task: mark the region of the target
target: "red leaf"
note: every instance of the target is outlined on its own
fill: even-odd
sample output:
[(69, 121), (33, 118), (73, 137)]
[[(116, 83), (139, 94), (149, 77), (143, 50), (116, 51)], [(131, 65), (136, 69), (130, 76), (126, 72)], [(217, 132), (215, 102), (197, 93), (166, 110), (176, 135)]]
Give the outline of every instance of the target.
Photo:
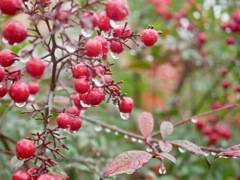
[(145, 139), (150, 135), (153, 129), (154, 125), (154, 120), (151, 113), (145, 112), (144, 112), (140, 114), (138, 120), (138, 125), (140, 130), (142, 134)]
[(168, 121), (163, 121), (160, 126), (160, 130), (162, 138), (165, 139), (170, 136), (173, 132), (174, 131), (174, 127), (172, 123)]
[(175, 156), (174, 158), (171, 154), (165, 153), (161, 153), (157, 154), (160, 155), (156, 157), (158, 157), (167, 159), (173, 162), (173, 163), (177, 163), (176, 162)]
[(223, 157), (229, 157), (236, 158), (240, 158), (240, 144), (236, 145), (235, 145), (228, 148), (224, 150), (218, 154), (217, 155), (216, 157), (218, 158)]
[(167, 153), (171, 151), (172, 149), (172, 145), (168, 142), (160, 140), (159, 142), (159, 146), (162, 151), (162, 152), (166, 152)]
[(122, 153), (114, 158), (114, 159), (106, 169), (103, 174), (102, 177), (102, 179), (104, 179), (110, 176), (111, 176), (124, 173), (131, 174), (135, 172), (138, 169), (147, 164), (152, 157), (152, 155), (144, 151), (140, 151), (134, 150), (133, 151), (129, 151)]

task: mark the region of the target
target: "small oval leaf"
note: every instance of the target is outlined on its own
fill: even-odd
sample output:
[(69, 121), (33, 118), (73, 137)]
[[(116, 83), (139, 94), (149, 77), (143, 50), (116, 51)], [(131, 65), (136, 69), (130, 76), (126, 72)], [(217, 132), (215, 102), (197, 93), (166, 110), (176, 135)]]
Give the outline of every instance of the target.
[(138, 121), (138, 125), (140, 130), (142, 134), (145, 139), (150, 135), (153, 129), (154, 125), (154, 120), (152, 114), (147, 112), (142, 112), (139, 116)]
[(160, 156), (156, 156), (161, 158), (162, 158), (162, 157), (171, 161), (175, 164), (176, 162), (175, 156), (174, 158), (171, 154), (167, 153), (159, 153), (158, 155)]
[(173, 132), (174, 131), (174, 127), (172, 123), (168, 121), (163, 121), (160, 126), (160, 130), (162, 138), (165, 139), (170, 136)]
[(135, 172), (138, 169), (147, 164), (152, 157), (152, 155), (144, 151), (140, 151), (134, 150), (132, 151), (130, 151), (124, 152), (115, 157), (114, 159), (106, 169), (104, 172), (102, 176), (102, 179), (104, 179), (110, 176), (111, 176), (124, 173), (131, 174)]
[(159, 142), (159, 146), (162, 152), (164, 152), (169, 153), (172, 149), (172, 145), (168, 142), (160, 140)]
[(197, 155), (198, 156), (205, 155), (203, 151), (202, 151), (200, 147), (193, 143), (189, 141), (185, 140), (176, 140), (169, 142), (173, 145), (177, 146), (186, 150), (193, 154)]

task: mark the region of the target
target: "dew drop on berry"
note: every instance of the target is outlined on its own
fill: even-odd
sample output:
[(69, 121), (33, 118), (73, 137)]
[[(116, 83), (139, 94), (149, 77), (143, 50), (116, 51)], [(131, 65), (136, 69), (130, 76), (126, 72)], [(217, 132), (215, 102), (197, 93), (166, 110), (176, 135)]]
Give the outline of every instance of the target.
[(101, 77), (100, 77), (96, 76), (98, 77), (92, 78), (92, 80), (96, 86), (100, 87), (103, 86), (104, 82)]
[(4, 87), (3, 86), (3, 84), (0, 84), (0, 88)]
[(111, 52), (111, 57), (114, 59), (119, 59), (119, 54)]
[(87, 104), (82, 100), (80, 100), (80, 103), (82, 107), (87, 108), (92, 106)]
[(194, 123), (198, 122), (197, 121), (197, 119), (195, 118), (191, 118), (191, 122)]
[(22, 102), (24, 103), (15, 103), (16, 106), (20, 108), (25, 106), (26, 104), (26, 102)]
[(124, 113), (120, 112), (120, 117), (124, 120), (128, 120), (130, 116), (130, 113)]
[(118, 28), (119, 27), (121, 23), (117, 22), (113, 20), (110, 20), (110, 25), (114, 28)]
[(98, 132), (102, 131), (102, 126), (98, 126), (100, 125), (94, 127), (94, 128), (96, 132)]
[(2, 36), (2, 41), (4, 44), (8, 44), (8, 40), (3, 37)]
[(81, 34), (86, 37), (91, 37), (93, 33), (93, 30), (89, 29), (83, 29), (82, 27), (81, 32)]
[(180, 147), (178, 149), (180, 153), (184, 153), (186, 150)]
[(166, 169), (163, 165), (163, 167), (159, 168), (159, 174), (166, 174)]
[(71, 43), (67, 43), (66, 48), (66, 49), (69, 53), (73, 53), (76, 49), (75, 45)]

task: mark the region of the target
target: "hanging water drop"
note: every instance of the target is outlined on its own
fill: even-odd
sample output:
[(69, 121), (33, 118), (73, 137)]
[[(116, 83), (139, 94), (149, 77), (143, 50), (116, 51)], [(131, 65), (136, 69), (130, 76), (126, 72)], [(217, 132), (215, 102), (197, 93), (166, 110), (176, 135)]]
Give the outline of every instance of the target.
[(106, 127), (105, 132), (110, 133), (111, 131), (111, 129), (107, 128)]
[(66, 50), (70, 53), (71, 53), (75, 52), (76, 48), (74, 44), (70, 43), (69, 42), (66, 46)]
[(82, 27), (81, 31), (82, 35), (86, 37), (88, 37), (92, 36), (93, 32), (92, 30), (88, 29), (83, 29)]
[(149, 147), (147, 147), (146, 150), (148, 152), (152, 152), (153, 150)]
[(35, 96), (34, 95), (30, 95), (28, 99), (30, 101), (34, 101), (35, 100)]
[(74, 134), (77, 132), (77, 131), (78, 130), (74, 131), (69, 131)]
[(20, 107), (24, 107), (26, 104), (26, 102), (22, 102), (24, 103), (15, 103), (16, 106), (22, 108)]
[(124, 138), (127, 139), (130, 137), (128, 135), (124, 135)]
[(186, 150), (180, 147), (178, 149), (180, 153), (184, 153)]
[(130, 174), (132, 174), (136, 171), (132, 170), (129, 170), (125, 173)]
[(132, 143), (133, 142), (136, 142), (138, 140), (135, 138), (131, 138)]
[(143, 142), (140, 138), (138, 141), (139, 144), (142, 144)]
[(120, 112), (120, 117), (124, 120), (128, 120), (130, 116), (130, 113), (124, 113)]
[(50, 7), (51, 6), (47, 5), (44, 7), (44, 11), (47, 12), (49, 11)]
[(0, 88), (4, 87), (3, 86), (3, 84), (0, 84)]
[(70, 130), (71, 129), (67, 128), (62, 130), (66, 131), (64, 132), (69, 132)]
[(113, 28), (117, 28), (121, 25), (119, 23), (113, 20), (110, 20), (110, 24)]
[(163, 165), (160, 169), (159, 167), (159, 174), (166, 174), (166, 169)]
[(95, 128), (94, 128), (96, 132), (98, 132), (102, 131), (102, 126), (98, 125), (100, 126), (95, 126)]
[(116, 131), (115, 134), (116, 136), (120, 134)]
[(208, 152), (204, 152), (204, 156), (207, 157), (211, 154)]
[(194, 123), (198, 122), (197, 121), (197, 119), (195, 118), (191, 118), (191, 122)]
[(120, 55), (119, 57), (119, 54), (111, 52), (111, 57), (114, 59), (119, 59)]
[(215, 156), (217, 153), (215, 152), (211, 152), (211, 155)]
[(99, 77), (96, 77), (91, 80), (95, 83), (95, 85), (99, 87), (103, 86), (103, 82), (100, 78), (99, 80)]
[(8, 44), (8, 40), (3, 37), (2, 36), (2, 41), (4, 44)]

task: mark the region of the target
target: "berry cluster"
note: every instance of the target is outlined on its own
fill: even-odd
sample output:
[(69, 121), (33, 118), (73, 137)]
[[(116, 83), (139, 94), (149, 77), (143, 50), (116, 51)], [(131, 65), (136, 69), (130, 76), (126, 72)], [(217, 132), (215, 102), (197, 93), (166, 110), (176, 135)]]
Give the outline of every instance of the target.
[(221, 26), (224, 31), (229, 33), (230, 32), (235, 33), (239, 33), (240, 31), (240, 11), (236, 11), (238, 10), (234, 11), (230, 20), (226, 22), (223, 22)]

